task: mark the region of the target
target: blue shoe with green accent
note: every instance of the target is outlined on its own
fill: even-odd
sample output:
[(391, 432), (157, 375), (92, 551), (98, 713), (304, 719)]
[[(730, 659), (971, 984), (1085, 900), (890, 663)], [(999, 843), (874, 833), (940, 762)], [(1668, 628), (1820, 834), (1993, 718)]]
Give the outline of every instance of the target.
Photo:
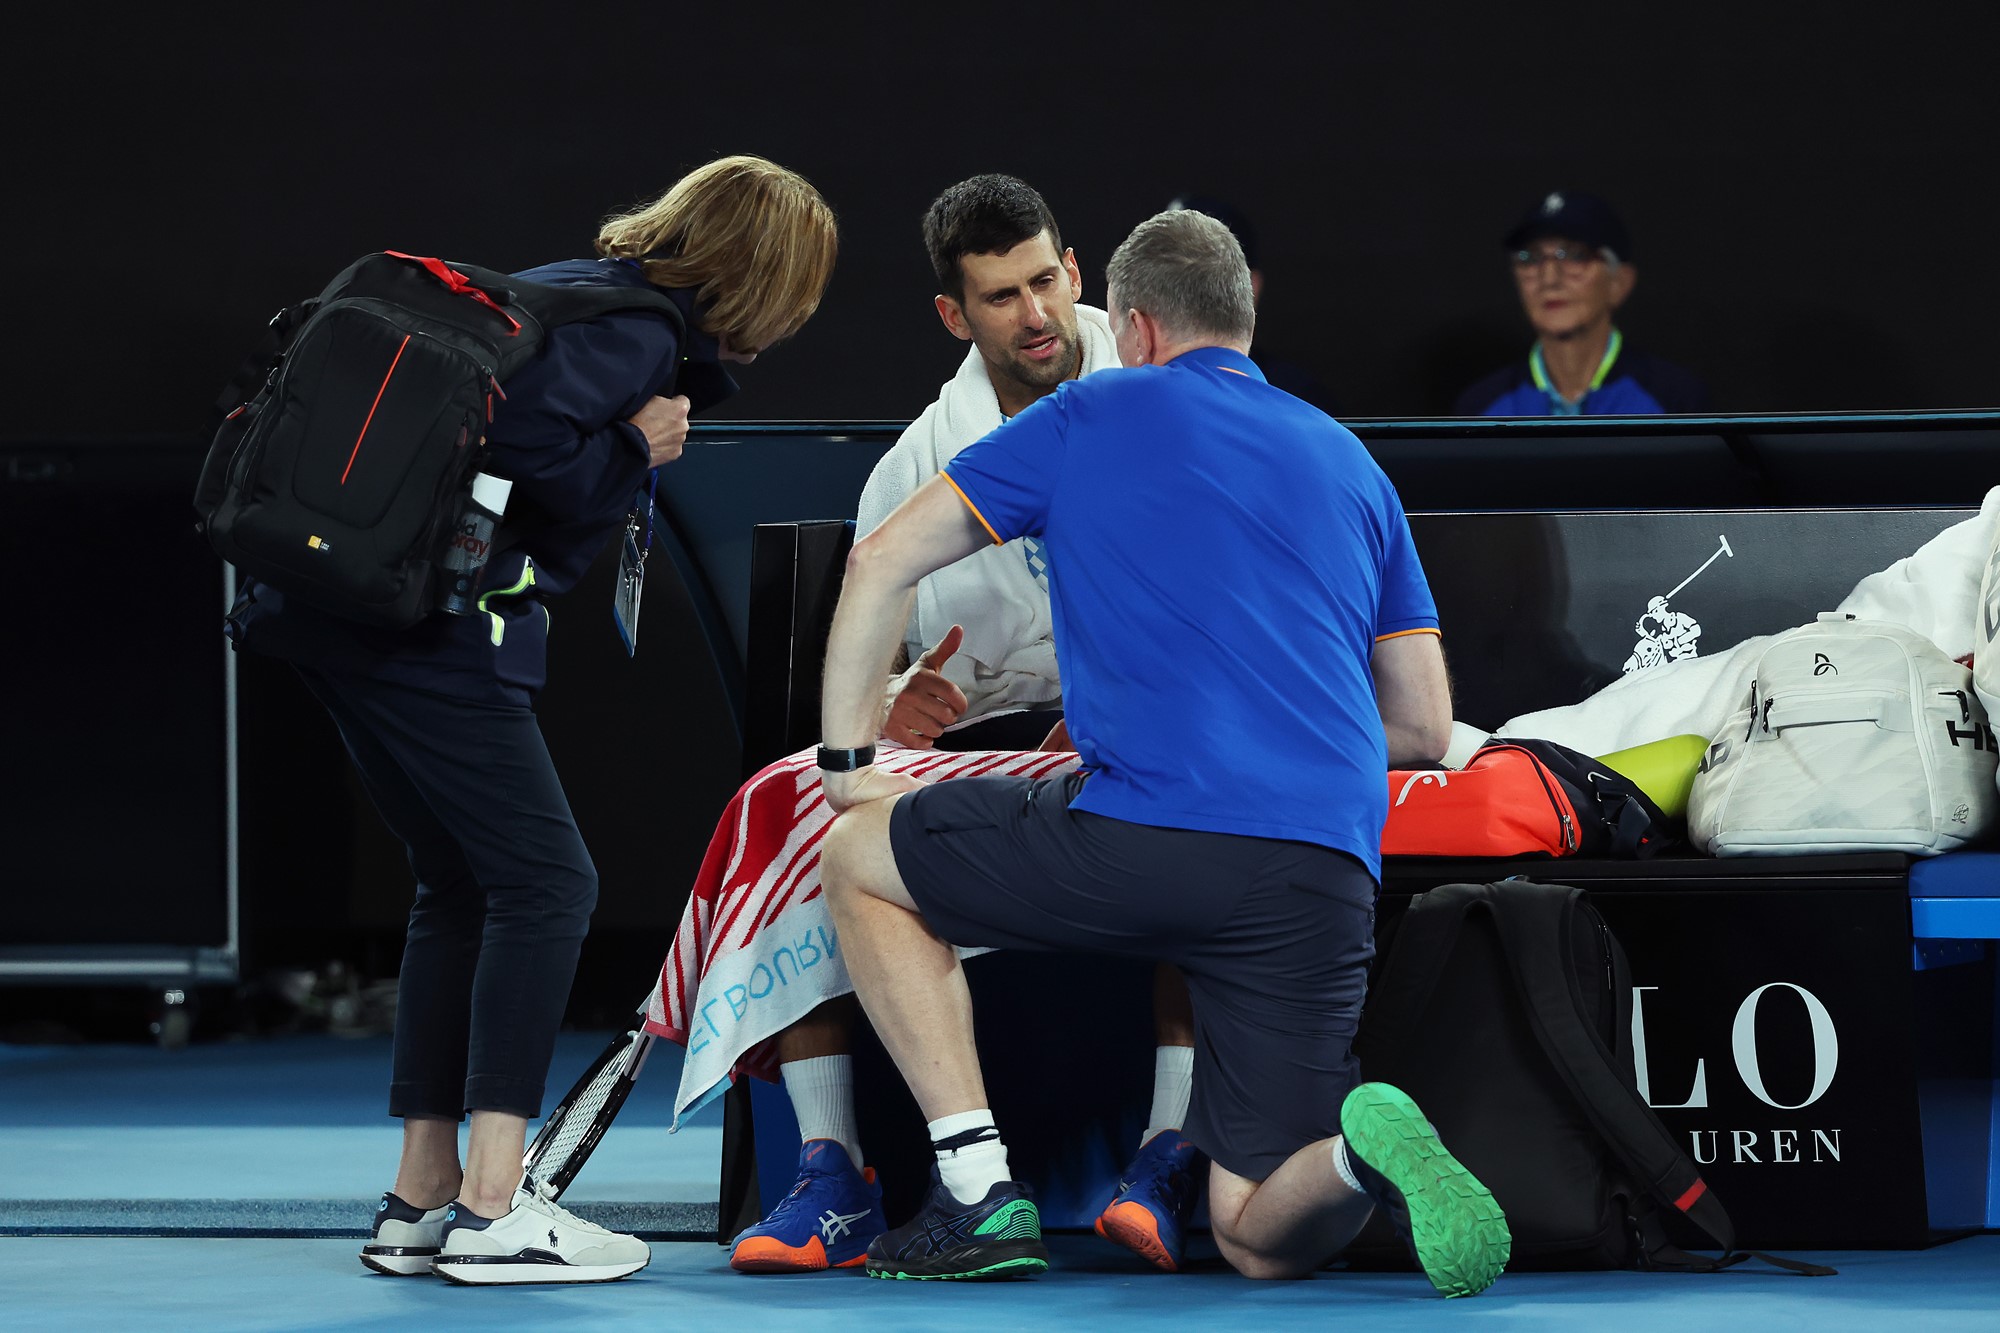
[(1027, 1186), (1018, 1182), (997, 1182), (978, 1203), (963, 1204), (944, 1187), (933, 1167), (931, 1191), (913, 1220), (878, 1236), (868, 1247), (865, 1270), (870, 1277), (890, 1279), (953, 1280), (1019, 1277), (1044, 1272), (1048, 1267), (1048, 1252), (1042, 1240), (1039, 1213)]
[(1350, 1163), (1366, 1194), (1389, 1213), (1431, 1284), (1447, 1298), (1475, 1295), (1491, 1285), (1508, 1263), (1512, 1240), (1503, 1212), (1488, 1189), (1446, 1149), (1431, 1125), (1408, 1094), (1387, 1083), (1362, 1083), (1347, 1095), (1341, 1109), (1341, 1125)]

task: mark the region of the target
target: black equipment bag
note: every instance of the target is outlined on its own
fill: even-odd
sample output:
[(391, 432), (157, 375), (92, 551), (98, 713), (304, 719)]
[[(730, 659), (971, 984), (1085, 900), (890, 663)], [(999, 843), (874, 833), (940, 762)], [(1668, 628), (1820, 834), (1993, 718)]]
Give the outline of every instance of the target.
[(225, 417), (204, 463), (195, 499), (199, 526), (217, 552), (239, 570), (317, 608), (364, 624), (400, 628), (415, 624), (438, 605), (443, 581), (439, 567), (483, 458), (486, 428), (508, 376), (534, 356), (549, 328), (623, 309), (656, 310), (685, 338), (685, 318), (670, 299), (653, 288), (543, 286), (475, 266), (383, 251), (363, 257), (337, 275), (318, 297), (273, 317), (269, 350), (246, 364), (225, 394)]
[(1578, 816), (1576, 855), (1625, 859), (1648, 859), (1678, 842), (1672, 821), (1637, 784), (1586, 754), (1542, 739), (1493, 737), (1484, 744), (1526, 750), (1563, 786)]
[[(1394, 928), (1369, 995), (1355, 1048), (1366, 1077), (1400, 1086), (1413, 1097), (1456, 1157), (1493, 1191), (1513, 1232), (1512, 1269), (1573, 1270), (1625, 1268), (1709, 1273), (1754, 1256), (1793, 1272), (1821, 1276), (1834, 1270), (1737, 1249), (1731, 1220), (1692, 1162), (1637, 1091), (1631, 1035), (1631, 981), (1626, 955), (1582, 889), (1511, 880), (1496, 884), (1443, 886), (1417, 896)], [(1378, 1217), (1348, 1252), (1359, 1265), (1404, 1262), (1403, 1250)], [(1724, 1252), (1718, 1257), (1690, 1254), (1669, 1241), (1664, 1218), (1669, 1210)]]

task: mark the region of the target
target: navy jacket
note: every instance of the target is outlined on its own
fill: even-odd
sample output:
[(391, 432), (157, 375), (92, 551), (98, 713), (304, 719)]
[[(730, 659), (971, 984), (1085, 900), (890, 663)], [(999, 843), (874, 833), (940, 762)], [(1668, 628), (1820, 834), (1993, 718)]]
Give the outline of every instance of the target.
[[(404, 631), (363, 626), (291, 601), (267, 585), (248, 579), (229, 618), (228, 633), (241, 647), (300, 663), (493, 702), (527, 703), (545, 681), (547, 613), (539, 598), (571, 588), (614, 534), (645, 485), (649, 457), (643, 434), (626, 420), (671, 382), (698, 413), (733, 393), (736, 385), (718, 364), (716, 340), (697, 330), (692, 291), (667, 291), (688, 318), (685, 348), (667, 319), (648, 311), (623, 311), (553, 328), (538, 353), (506, 382), (488, 434), (487, 472), (514, 480), (506, 518), (526, 526), (521, 544), (495, 557), (484, 578), (486, 615), (458, 616), (436, 613)], [(548, 285), (645, 285), (636, 263), (579, 259), (531, 269), (513, 276)], [(603, 588), (603, 630), (608, 633), (613, 589)]]

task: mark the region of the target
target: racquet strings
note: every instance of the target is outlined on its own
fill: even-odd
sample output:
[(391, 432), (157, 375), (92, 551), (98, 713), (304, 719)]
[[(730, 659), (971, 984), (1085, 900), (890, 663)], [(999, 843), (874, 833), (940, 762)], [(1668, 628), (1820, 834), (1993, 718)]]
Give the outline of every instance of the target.
[(570, 1162), (580, 1148), (591, 1149), (604, 1128), (596, 1123), (609, 1105), (613, 1116), (616, 1112), (615, 1100), (622, 1103), (621, 1085), (628, 1085), (634, 1059), (644, 1045), (640, 1033), (628, 1031), (608, 1048), (537, 1135), (524, 1163), (527, 1174), (560, 1194), (584, 1162)]

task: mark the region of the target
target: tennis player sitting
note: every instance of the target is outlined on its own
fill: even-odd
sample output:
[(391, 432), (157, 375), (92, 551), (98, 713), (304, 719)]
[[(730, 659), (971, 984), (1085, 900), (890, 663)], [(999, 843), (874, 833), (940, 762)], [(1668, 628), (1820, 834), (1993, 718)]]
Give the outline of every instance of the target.
[[(1195, 1023), (1193, 1092), (1183, 1136), (1211, 1157), (1209, 1212), (1223, 1256), (1250, 1277), (1305, 1276), (1343, 1248), (1378, 1204), (1403, 1226), (1432, 1285), (1450, 1297), (1483, 1291), (1509, 1256), (1508, 1228), (1489, 1192), (1449, 1154), (1406, 1094), (1359, 1079), (1351, 1048), (1370, 960), (1387, 768), (1436, 760), (1446, 748), (1451, 714), (1435, 609), (1395, 491), (1354, 437), (1325, 415), (1266, 384), (1246, 354), (1254, 321), (1247, 264), (1225, 226), (1183, 209), (1142, 222), (1111, 259), (1109, 312), (1126, 372), (1066, 384), (955, 457), (852, 553), (827, 652), (820, 764), (827, 800), (843, 813), (824, 843), (822, 873), (855, 991), (929, 1122), (937, 1176), (919, 1215), (872, 1243), (865, 1264), (872, 1276), (961, 1278), (1041, 1271), (1047, 1264), (1035, 1202), (1011, 1172), (983, 1082), (957, 945), (1119, 954), (1175, 962), (1189, 979)], [(884, 678), (920, 578), (993, 542), (1040, 537), (1059, 555), (1052, 588), (1068, 728), (1083, 768), (1045, 780), (973, 778), (931, 785), (872, 765)]]
[[(946, 188), (926, 211), (923, 234), (939, 287), (937, 314), (953, 336), (973, 344), (955, 376), (876, 466), (860, 500), (857, 528), (864, 537), (963, 448), (1066, 383), (1119, 363), (1109, 322), (1102, 311), (1080, 304), (1081, 276), (1043, 196), (1016, 177), (983, 174)], [(990, 547), (923, 580), (882, 700), (882, 738), (917, 750), (1006, 751), (1067, 748), (1066, 739), (1048, 740), (1062, 713), (1045, 550), (1031, 538)], [(850, 995), (824, 1002), (769, 1037), (801, 1134), (799, 1179), (767, 1216), (735, 1238), (730, 1263), (746, 1273), (786, 1273), (860, 1264), (869, 1242), (885, 1228), (878, 1187), (863, 1157), (853, 1086), (851, 1033), (859, 1014)], [(1154, 985), (1156, 1059), (1153, 1099), (1137, 1157), (1120, 1176), (1124, 1187), (1106, 1205), (1098, 1230), (1168, 1272), (1178, 1268), (1197, 1193), (1200, 1157), (1179, 1132), (1188, 1105), (1193, 1038), (1186, 986), (1163, 964)], [(788, 834), (828, 815), (816, 802), (786, 826)], [(754, 857), (756, 839), (731, 836), (730, 844)], [(763, 783), (781, 790), (788, 812), (796, 801), (785, 784)]]

